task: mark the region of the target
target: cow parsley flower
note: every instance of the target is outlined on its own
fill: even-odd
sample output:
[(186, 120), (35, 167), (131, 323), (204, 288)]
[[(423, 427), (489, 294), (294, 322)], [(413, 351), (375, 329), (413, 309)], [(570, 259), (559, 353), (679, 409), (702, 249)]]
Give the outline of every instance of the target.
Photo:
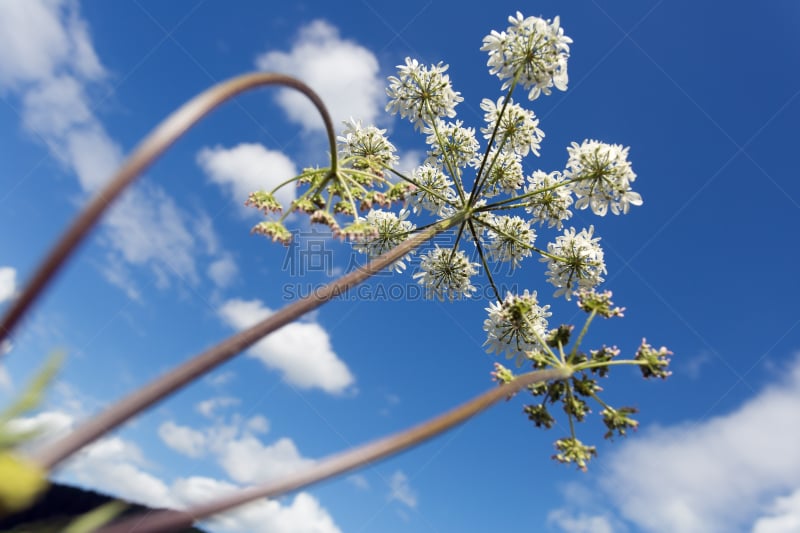
[(564, 295), (569, 300), (574, 292), (580, 288), (593, 288), (603, 281), (602, 275), (606, 273), (603, 250), (599, 245), (600, 238), (593, 238), (594, 227), (590, 226), (588, 230), (583, 228), (578, 234), (574, 228), (568, 229), (552, 243), (548, 243), (548, 254), (553, 257), (542, 257), (540, 261), (548, 263), (548, 281), (557, 288), (553, 296)]
[(455, 116), (455, 106), (463, 100), (459, 93), (453, 90), (450, 81), (449, 76), (445, 74), (449, 66), (441, 63), (427, 67), (420, 65), (416, 59), (406, 58), (406, 65), (398, 65), (398, 77), (388, 77), (389, 85), (386, 92), (390, 99), (386, 107), (386, 111), (396, 114), (400, 113), (401, 118), (409, 118), (414, 124), (415, 128), (421, 130), (425, 124), (431, 124), (436, 118), (445, 117), (451, 118)]
[(431, 298), (435, 296), (440, 300), (444, 300), (445, 296), (451, 301), (462, 298), (468, 298), (477, 290), (471, 283), (471, 277), (477, 273), (478, 264), (470, 261), (462, 250), (453, 251), (447, 248), (441, 248), (437, 247), (421, 257), (420, 264), (421, 271), (412, 276), (426, 289), (426, 297)]
[(630, 205), (642, 206), (642, 197), (631, 189), (631, 183), (637, 178), (627, 158), (629, 148), (617, 145), (608, 144), (594, 140), (585, 140), (580, 146), (574, 141), (568, 149), (569, 156), (565, 177), (575, 181), (573, 188), (578, 199), (575, 204), (576, 208), (583, 209), (589, 206), (596, 215), (605, 216), (609, 205), (613, 214), (627, 213)]
[(446, 206), (447, 201), (451, 201), (456, 197), (456, 193), (453, 187), (453, 183), (442, 171), (439, 167), (427, 164), (424, 164), (413, 171), (412, 178), (417, 185), (410, 196), (410, 201), (415, 213), (417, 213), (424, 209), (436, 215), (441, 215), (442, 208)]
[(566, 180), (559, 171), (548, 173), (536, 170), (528, 179), (529, 184), (525, 189), (525, 194), (541, 191), (528, 197), (525, 210), (532, 215), (542, 226), (546, 221), (549, 227), (556, 226), (560, 231), (564, 220), (568, 220), (573, 214), (569, 209), (573, 202), (571, 188), (567, 185), (562, 185)]
[(518, 216), (494, 216), (491, 222), (493, 226), (488, 228), (486, 237), (487, 241), (485, 247), (488, 257), (498, 262), (509, 262), (512, 270), (520, 265), (523, 259), (531, 255), (531, 248), (536, 238), (536, 232), (530, 228), (530, 222), (525, 220)]
[(437, 119), (435, 128), (431, 126), (424, 127), (423, 133), (427, 134), (426, 143), (431, 147), (426, 162), (430, 164), (454, 165), (458, 167), (465, 167), (474, 159), (479, 148), (479, 144), (475, 136), (475, 129), (462, 127), (463, 122), (459, 121), (446, 123), (441, 120)]
[(503, 97), (494, 102), (489, 99), (483, 99), (480, 106), (486, 113), (484, 117), (487, 126), (481, 129), (485, 139), (490, 139), (495, 128), (497, 127), (496, 142), (503, 142), (502, 149), (511, 151), (523, 157), (527, 156), (530, 151), (539, 157), (539, 150), (541, 142), (544, 137), (544, 132), (538, 128), (539, 120), (532, 111), (523, 108), (510, 100), (501, 118), (500, 113), (502, 107)]
[[(512, 151), (501, 151), (498, 153), (494, 148), (489, 154), (486, 166), (484, 171), (486, 174), (486, 182), (482, 193), (484, 197), (489, 198), (496, 196), (501, 192), (508, 194), (512, 194), (523, 185), (525, 180), (520, 156)], [(473, 162), (474, 166), (479, 167), (483, 158), (479, 155)]]
[(385, 136), (386, 130), (371, 126), (363, 127), (360, 121), (353, 119), (346, 121), (342, 136), (337, 137), (339, 144), (339, 150), (342, 158), (355, 157), (351, 167), (360, 170), (371, 170), (381, 175), (384, 168), (390, 166), (398, 160), (395, 154), (396, 148)]
[(488, 316), (484, 323), (483, 329), (487, 332), (487, 339), (483, 346), (489, 345), (486, 352), (500, 354), (505, 352), (508, 359), (516, 357), (520, 364), (528, 351), (544, 349), (540, 341), (545, 338), (548, 328), (547, 318), (551, 316), (549, 305), (539, 306), (536, 290), (531, 293), (526, 289), (522, 295), (515, 295), (509, 292), (503, 301), (498, 303), (493, 303), (486, 309)]
[[(355, 238), (353, 247), (358, 251), (366, 254), (372, 259), (394, 248), (406, 239), (410, 232), (414, 230), (416, 226), (409, 221), (405, 220), (410, 212), (405, 209), (401, 209), (399, 214), (380, 210), (372, 210), (367, 215), (365, 221), (374, 231)], [(392, 264), (392, 268), (399, 273), (406, 269), (403, 257)]]
[(558, 16), (552, 21), (536, 17), (525, 17), (518, 11), (516, 17), (510, 16), (508, 20), (512, 24), (503, 32), (493, 31), (484, 38), (481, 50), (489, 52), (489, 59), (487, 64), (490, 68), (490, 74), (495, 74), (502, 80), (506, 80), (501, 88), (505, 89), (511, 86), (512, 81), (519, 71), (519, 83), (526, 89), (530, 89), (528, 97), (532, 101), (542, 93), (549, 95), (553, 86), (562, 91), (566, 90), (568, 81), (567, 62), (569, 55), (569, 45), (573, 40), (565, 36)]

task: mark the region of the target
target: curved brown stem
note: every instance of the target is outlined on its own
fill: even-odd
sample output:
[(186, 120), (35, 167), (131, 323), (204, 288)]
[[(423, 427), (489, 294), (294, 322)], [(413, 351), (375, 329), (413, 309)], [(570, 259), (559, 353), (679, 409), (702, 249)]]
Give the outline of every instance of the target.
[(245, 330), (231, 336), (209, 349), (192, 358), (129, 395), (61, 439), (44, 448), (34, 455), (34, 460), (49, 470), (80, 449), (170, 394), (251, 346), (265, 336), (345, 292), (391, 264), (435, 235), (459, 222), (461, 217), (457, 216), (440, 222), (409, 238), (398, 246), (373, 260), (362, 269), (357, 269), (301, 299), (286, 306), (267, 318)]
[(344, 473), (398, 453), (421, 443), (463, 422), (502, 399), (510, 397), (524, 387), (539, 382), (569, 378), (571, 371), (565, 368), (536, 371), (519, 376), (511, 382), (495, 388), (445, 413), (414, 427), (350, 450), (328, 457), (309, 469), (266, 484), (247, 488), (208, 503), (201, 504), (184, 511), (161, 511), (132, 517), (117, 524), (100, 529), (98, 533), (125, 533), (131, 531), (146, 533), (160, 532), (186, 528), (196, 521), (260, 498), (273, 498)]
[(311, 100), (323, 118), (329, 140), (333, 171), (337, 168), (336, 140), (332, 120), (319, 96), (308, 86), (296, 79), (285, 75), (272, 73), (252, 73), (239, 76), (220, 83), (198, 95), (170, 115), (144, 139), (104, 188), (97, 193), (64, 233), (42, 262), (17, 299), (13, 302), (0, 323), (0, 341), (8, 337), (19, 321), (70, 256), (81, 243), (108, 207), (133, 180), (144, 171), (184, 133), (222, 103), (239, 94), (253, 88), (269, 85), (284, 85), (302, 92)]

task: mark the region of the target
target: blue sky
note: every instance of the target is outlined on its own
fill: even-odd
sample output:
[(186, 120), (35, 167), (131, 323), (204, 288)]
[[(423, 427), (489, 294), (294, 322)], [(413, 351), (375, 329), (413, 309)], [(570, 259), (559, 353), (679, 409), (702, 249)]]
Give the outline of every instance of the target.
[[(151, 127), (186, 100), (215, 82), (256, 69), (279, 69), (303, 78), (323, 96), (337, 121), (354, 116), (388, 130), (408, 169), (424, 157), (424, 141), (408, 124), (383, 112), (385, 79), (408, 55), (426, 63), (446, 62), (455, 88), (464, 95), (458, 118), (479, 127), (481, 99), (501, 97), (498, 80), (488, 74), (480, 40), (493, 29), (505, 29), (509, 14), (559, 17), (572, 44), (569, 89), (531, 103), (546, 134), (539, 159), (528, 158), (526, 171), (563, 169), (568, 143), (589, 138), (627, 145), (644, 205), (626, 216), (598, 218), (579, 210), (572, 221), (582, 227), (593, 223), (606, 253), (607, 287), (627, 310), (625, 319), (596, 324), (588, 342), (614, 343), (631, 355), (643, 337), (673, 350), (673, 376), (666, 382), (644, 382), (635, 371), (617, 370), (605, 386), (610, 401), (639, 407), (641, 428), (624, 442), (602, 443), (603, 427), (595, 420), (580, 426), (580, 438), (598, 445), (599, 455), (585, 474), (549, 460), (563, 427), (539, 431), (523, 416), (518, 398), (409, 453), (357, 473), (240, 513), (208, 527), (215, 531), (542, 531), (587, 532), (750, 531), (761, 533), (800, 530), (800, 358), (796, 229), (800, 220), (800, 189), (793, 149), (800, 112), (800, 75), (798, 71), (800, 4), (786, 0), (759, 4), (674, 1), (490, 3), (397, 2), (92, 2), (0, 0), (0, 225), (0, 305), (5, 305), (79, 208)], [(68, 361), (42, 412), (20, 423), (45, 423), (59, 432), (218, 340), (282, 305), (305, 287), (328, 280), (325, 271), (293, 275), (286, 249), (248, 233), (259, 217), (241, 206), (248, 191), (326, 160), (319, 119), (277, 89), (247, 93), (204, 120), (159, 161), (107, 217), (18, 331), (0, 369), (0, 398), (8, 400), (54, 347), (66, 350)], [(381, 298), (377, 288), (415, 286), (408, 273), (371, 281), (362, 298), (331, 303), (169, 399), (65, 466), (61, 478), (153, 504), (182, 505), (310, 464), (313, 460), (417, 422), (489, 388), (493, 357), (483, 351), (486, 300), (449, 303)], [(542, 264), (530, 259), (507, 283), (534, 290), (553, 308), (552, 323), (578, 320), (573, 303), (551, 299)], [(351, 264), (349, 248), (326, 241), (323, 258), (336, 273)], [(309, 232), (308, 222), (296, 216), (291, 228)]]

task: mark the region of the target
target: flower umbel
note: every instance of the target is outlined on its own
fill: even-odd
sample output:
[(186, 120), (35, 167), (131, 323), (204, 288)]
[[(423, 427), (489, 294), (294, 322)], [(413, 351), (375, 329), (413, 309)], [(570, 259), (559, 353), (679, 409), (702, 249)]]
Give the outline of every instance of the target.
[(567, 220), (573, 215), (569, 208), (573, 202), (570, 188), (564, 184), (566, 180), (559, 171), (548, 173), (536, 170), (528, 179), (529, 184), (525, 189), (525, 193), (529, 194), (525, 210), (533, 216), (542, 226), (546, 221), (549, 227), (555, 226), (560, 230), (563, 225), (563, 221)]
[[(376, 229), (374, 235), (364, 235), (355, 238), (354, 248), (360, 252), (366, 253), (371, 259), (378, 256), (400, 244), (415, 228), (414, 224), (406, 220), (408, 214), (408, 210), (401, 210), (399, 214), (378, 210), (369, 211), (365, 222)], [(398, 272), (402, 272), (406, 267), (403, 258), (392, 264), (393, 269)]]
[(505, 352), (507, 358), (516, 357), (520, 365), (526, 356), (526, 352), (541, 348), (540, 339), (544, 338), (548, 327), (547, 318), (551, 316), (549, 305), (539, 306), (536, 290), (532, 294), (526, 289), (522, 295), (515, 295), (509, 292), (502, 303), (493, 303), (486, 309), (490, 316), (485, 320), (483, 328), (487, 333), (487, 339), (483, 346), (489, 345), (486, 352), (499, 354)]
[(485, 112), (484, 118), (487, 126), (481, 129), (485, 139), (490, 139), (496, 127), (496, 141), (502, 144), (502, 149), (511, 151), (523, 157), (527, 156), (531, 151), (538, 156), (541, 141), (544, 137), (544, 132), (538, 128), (539, 121), (533, 112), (522, 107), (510, 100), (501, 117), (503, 97), (495, 102), (489, 99), (483, 99), (480, 106)]
[(630, 185), (636, 178), (627, 157), (629, 148), (618, 145), (612, 145), (593, 140), (585, 140), (580, 146), (574, 141), (568, 149), (569, 157), (565, 174), (570, 180), (574, 180), (573, 189), (578, 199), (575, 206), (581, 210), (589, 206), (596, 215), (605, 216), (609, 205), (613, 214), (628, 213), (630, 205), (642, 206), (642, 199), (639, 193), (632, 191)]
[(441, 215), (442, 208), (445, 207), (446, 203), (455, 199), (456, 193), (452, 182), (442, 171), (439, 167), (429, 164), (425, 164), (414, 169), (413, 176), (416, 187), (411, 194), (410, 198), (414, 211), (418, 212), (424, 209), (436, 215)]
[(337, 138), (341, 157), (345, 162), (349, 158), (353, 158), (352, 167), (359, 170), (370, 170), (375, 173), (382, 176), (385, 168), (390, 166), (397, 161), (396, 150), (394, 146), (385, 136), (386, 130), (379, 129), (374, 126), (362, 127), (361, 122), (353, 119), (345, 123), (346, 126), (341, 136)]
[(449, 67), (441, 63), (427, 67), (420, 65), (416, 59), (406, 58), (406, 65), (398, 65), (398, 77), (389, 76), (389, 86), (386, 92), (390, 99), (385, 110), (393, 114), (400, 114), (401, 118), (409, 118), (414, 124), (415, 128), (420, 129), (426, 124), (431, 124), (436, 118), (445, 117), (451, 118), (455, 116), (455, 106), (463, 100), (459, 93), (453, 90), (449, 78), (445, 73)]
[(438, 246), (421, 257), (420, 266), (421, 271), (413, 275), (426, 290), (426, 297), (430, 298), (435, 297), (442, 301), (446, 297), (451, 301), (462, 298), (468, 298), (476, 289), (471, 282), (471, 277), (477, 273), (478, 264), (470, 262), (465, 253), (460, 250), (455, 251), (447, 248), (439, 248)]
[(512, 270), (519, 266), (524, 258), (532, 254), (531, 250), (536, 237), (535, 231), (530, 228), (530, 221), (525, 220), (518, 216), (503, 216), (494, 216), (487, 232), (485, 249), (489, 258), (496, 261), (509, 263)]
[(479, 147), (474, 128), (464, 128), (461, 121), (447, 123), (437, 119), (434, 125), (424, 128), (423, 132), (428, 135), (426, 142), (431, 146), (426, 163), (446, 166), (465, 167), (474, 159)]
[(549, 95), (553, 86), (562, 91), (566, 90), (568, 81), (567, 62), (569, 55), (569, 45), (573, 40), (565, 36), (558, 16), (551, 21), (536, 17), (525, 17), (519, 12), (508, 19), (511, 24), (506, 31), (501, 32), (493, 31), (484, 38), (481, 50), (489, 52), (488, 65), (491, 73), (504, 80), (503, 89), (509, 88), (516, 76), (524, 89), (530, 89), (528, 97), (532, 101), (542, 93)]
[(557, 237), (556, 242), (548, 244), (549, 257), (544, 257), (540, 260), (548, 263), (548, 281), (556, 287), (555, 296), (565, 295), (566, 299), (571, 299), (571, 295), (579, 288), (593, 288), (603, 281), (602, 274), (606, 273), (603, 251), (598, 244), (600, 238), (593, 238), (594, 227), (590, 226), (588, 230), (584, 229), (578, 232), (573, 228), (566, 230), (562, 236)]

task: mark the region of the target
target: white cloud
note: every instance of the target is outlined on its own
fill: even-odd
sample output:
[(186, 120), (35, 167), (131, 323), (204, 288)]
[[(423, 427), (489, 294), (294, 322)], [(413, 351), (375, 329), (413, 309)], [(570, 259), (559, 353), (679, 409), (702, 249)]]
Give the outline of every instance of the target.
[[(352, 41), (340, 38), (338, 29), (323, 20), (315, 20), (300, 30), (298, 37), (289, 52), (270, 51), (256, 57), (256, 65), (259, 69), (292, 75), (303, 81), (319, 94), (333, 118), (337, 130), (343, 122), (353, 117), (367, 124), (374, 123), (382, 111), (385, 99), (384, 81), (379, 75), (379, 65), (374, 53)], [(295, 91), (282, 90), (278, 93), (277, 100), (292, 121), (299, 124), (308, 131), (321, 131), (324, 127), (322, 119), (307, 97)]]
[[(93, 194), (108, 180), (123, 160), (123, 150), (109, 135), (94, 112), (87, 91), (105, 78), (106, 72), (94, 50), (85, 22), (80, 16), (78, 3), (70, 0), (29, 0), (23, 3), (6, 1), (0, 3), (0, 90), (10, 91), (20, 96), (22, 126), (46, 145), (53, 156), (69, 171), (74, 173), (84, 193)], [(104, 220), (105, 233), (103, 242), (118, 256), (133, 264), (149, 267), (156, 275), (159, 286), (166, 287), (174, 275), (194, 285), (198, 282), (196, 261), (199, 245), (189, 228), (193, 226), (193, 218), (179, 208), (160, 186), (148, 185), (129, 191), (116, 203)], [(140, 298), (140, 293), (126, 273), (114, 273), (112, 264), (104, 270), (104, 277), (134, 299)]]
[[(425, 152), (420, 150), (407, 150), (399, 153), (399, 159), (395, 167), (399, 172), (404, 174), (407, 176), (411, 176), (413, 170), (420, 166), (426, 157)], [(394, 180), (400, 180), (393, 174), (388, 172), (387, 176)]]
[(229, 397), (214, 397), (202, 401), (196, 404), (196, 410), (201, 414), (207, 418), (212, 418), (215, 416), (215, 412), (219, 409), (239, 404), (240, 402), (239, 398)]
[(142, 303), (141, 292), (132, 278), (130, 270), (126, 266), (118, 255), (110, 252), (106, 255), (104, 264), (97, 265), (100, 273), (106, 281), (122, 290), (130, 300)]
[(249, 431), (256, 433), (267, 433), (269, 430), (269, 421), (264, 417), (260, 415), (256, 415), (247, 420), (246, 427)]
[[(601, 485), (619, 508), (623, 516), (646, 532), (702, 532), (707, 533), (731, 531), (753, 522), (765, 505), (778, 494), (786, 494), (800, 486), (800, 425), (793, 423), (800, 411), (800, 357), (786, 367), (786, 376), (781, 383), (771, 385), (732, 412), (709, 420), (650, 430), (625, 443), (612, 454), (604, 470)], [(777, 513), (791, 515), (786, 509), (792, 500), (782, 500)], [(766, 517), (759, 523), (770, 524)]]
[(0, 303), (4, 302), (12, 298), (17, 290), (16, 279), (16, 270), (11, 267), (0, 267)]
[[(354, 383), (354, 378), (345, 364), (340, 360), (332, 349), (327, 332), (317, 324), (296, 322), (287, 325), (269, 335), (249, 349), (248, 353), (258, 358), (266, 365), (282, 372), (287, 382), (302, 388), (320, 388), (330, 393), (341, 393)], [(219, 311), (220, 317), (229, 325), (238, 330), (244, 329), (262, 320), (273, 313), (258, 300), (249, 301), (233, 299), (226, 302)]]
[(279, 478), (310, 466), (314, 464), (314, 460), (302, 456), (294, 442), (288, 438), (281, 438), (268, 445), (255, 437), (253, 433), (266, 433), (269, 429), (269, 423), (262, 415), (256, 415), (244, 421), (237, 413), (230, 424), (225, 424), (220, 421), (213, 426), (200, 430), (178, 425), (171, 421), (163, 423), (159, 428), (159, 435), (167, 446), (190, 457), (202, 457), (207, 451), (214, 452), (218, 462), (232, 480), (244, 484), (251, 484)]
[[(10, 375), (5, 367), (0, 363), (0, 392), (7, 392), (13, 390), (13, 384)], [(10, 343), (4, 340), (5, 341), (0, 342), (0, 356), (7, 354), (6, 346), (10, 346)]]
[(75, 2), (54, 0), (27, 0), (23, 2), (4, 1), (0, 3), (0, 85), (14, 85), (24, 82), (36, 81), (51, 74), (65, 64), (84, 77), (91, 79), (103, 76), (104, 72), (96, 55), (83, 22), (77, 15)]
[(174, 275), (191, 284), (196, 284), (198, 280), (195, 259), (198, 244), (189, 228), (189, 216), (176, 205), (173, 199), (157, 186), (142, 184), (124, 194), (114, 206), (107, 218), (108, 243), (116, 249), (126, 261), (134, 265), (149, 266), (156, 276), (160, 287), (168, 286), (170, 278)]
[[(84, 486), (152, 507), (182, 509), (237, 490), (240, 486), (224, 481), (203, 477), (177, 478), (169, 484), (147, 470), (154, 468), (136, 444), (128, 440), (115, 436), (102, 439), (84, 448), (65, 462), (56, 477), (60, 481)], [(221, 533), (341, 533), (330, 515), (317, 499), (305, 492), (299, 492), (289, 504), (271, 500), (259, 500), (218, 516), (207, 522)], [(75, 417), (63, 411), (44, 411), (33, 417), (15, 419), (13, 423), (16, 429), (39, 427), (49, 428), (44, 440), (51, 440), (55, 434), (61, 434), (75, 427)], [(217, 432), (218, 442), (214, 445), (221, 445), (230, 440), (231, 431)], [(172, 424), (170, 431), (188, 429)]]
[(583, 513), (579, 513), (575, 515), (565, 509), (558, 509), (549, 513), (547, 518), (548, 524), (552, 527), (557, 527), (559, 531), (567, 533), (614, 533), (615, 529), (612, 526), (610, 518), (604, 515), (591, 515)]
[(233, 380), (235, 378), (235, 374), (231, 371), (224, 371), (210, 376), (205, 379), (212, 387), (218, 388), (222, 387)]
[(353, 474), (345, 479), (352, 484), (357, 488), (361, 490), (366, 490), (370, 487), (368, 480), (364, 475), (358, 474)]
[[(288, 505), (283, 505), (273, 500), (259, 500), (218, 516), (206, 523), (215, 530), (222, 533), (341, 533), (329, 513), (320, 504), (317, 499), (305, 492), (300, 492)], [(174, 495), (185, 505), (196, 504), (233, 492), (237, 487), (232, 484), (204, 477), (192, 477), (178, 480), (173, 486)]]
[[(254, 209), (243, 206), (250, 193), (260, 190), (269, 191), (284, 181), (298, 175), (294, 163), (283, 153), (267, 149), (263, 145), (254, 143), (242, 143), (234, 147), (227, 149), (220, 146), (203, 148), (197, 155), (197, 162), (212, 181), (226, 190), (235, 202), (248, 212), (257, 213)], [(291, 184), (277, 191), (276, 197), (286, 208), (295, 197), (295, 186)]]
[(800, 488), (788, 496), (780, 497), (770, 506), (769, 515), (758, 519), (754, 525), (753, 529), (753, 533), (795, 533), (800, 531)]
[(179, 426), (170, 420), (161, 424), (158, 430), (158, 434), (165, 444), (176, 451), (189, 457), (196, 458), (203, 456), (205, 452), (206, 440), (205, 435), (201, 432), (185, 426)]
[(388, 496), (389, 501), (393, 500), (398, 501), (411, 508), (416, 508), (417, 504), (417, 497), (416, 493), (410, 486), (408, 478), (403, 472), (398, 470), (399, 471), (394, 472), (389, 481), (390, 488), (390, 492)]
[(66, 434), (74, 426), (74, 418), (65, 412), (61, 411), (43, 411), (34, 415), (26, 417), (20, 417), (8, 422), (9, 429), (13, 432), (24, 432), (35, 431), (40, 433), (36, 439), (30, 443), (30, 447), (36, 447), (48, 442), (50, 442)]
[(219, 287), (226, 287), (230, 285), (238, 274), (238, 267), (230, 254), (227, 254), (211, 263), (208, 268), (208, 277)]
[[(132, 501), (158, 507), (168, 507), (174, 504), (166, 484), (144, 469), (149, 466), (140, 449), (132, 442), (116, 436), (101, 439), (83, 448), (64, 463), (58, 474), (61, 479), (70, 482), (90, 486), (95, 489), (113, 494)], [(76, 427), (76, 419), (72, 414), (61, 410), (41, 411), (33, 416), (14, 419), (9, 424), (14, 431), (37, 429), (43, 432), (36, 440), (27, 444), (33, 448), (64, 435)]]
[(220, 464), (234, 481), (245, 484), (249, 484), (276, 479), (296, 472), (314, 464), (313, 460), (302, 457), (293, 441), (287, 438), (282, 438), (269, 445), (265, 445), (257, 439), (246, 434), (243, 438), (229, 441), (223, 444), (219, 457)]

